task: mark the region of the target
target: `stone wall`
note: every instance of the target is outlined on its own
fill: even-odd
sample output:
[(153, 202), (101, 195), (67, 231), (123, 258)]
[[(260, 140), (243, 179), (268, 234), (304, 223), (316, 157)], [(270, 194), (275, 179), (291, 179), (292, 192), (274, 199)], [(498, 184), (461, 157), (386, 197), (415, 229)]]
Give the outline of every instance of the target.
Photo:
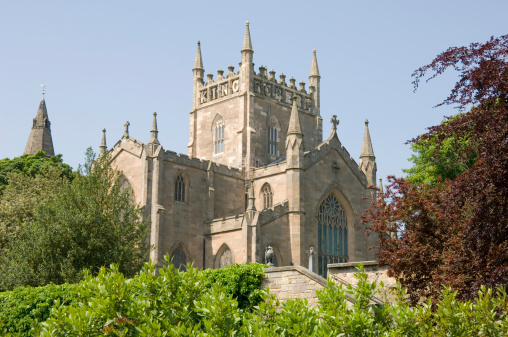
[(268, 268), (264, 270), (265, 276), (262, 282), (262, 288), (269, 288), (270, 293), (275, 295), (280, 301), (284, 301), (288, 299), (294, 299), (298, 298), (307, 299), (311, 306), (316, 306), (318, 302), (316, 294), (316, 290), (321, 290), (327, 286), (326, 280), (316, 274), (311, 272), (307, 269), (299, 266), (288, 266), (284, 267), (280, 267)]
[[(361, 262), (328, 264), (328, 276), (337, 283), (341, 283), (345, 285), (352, 284), (354, 288), (357, 284), (357, 280), (354, 276), (358, 271), (355, 266), (360, 263), (364, 265), (364, 270), (367, 274), (367, 282), (375, 282), (383, 282), (384, 288), (386, 290), (396, 286), (396, 279), (388, 276), (387, 273), (389, 266), (379, 266), (377, 261), (365, 261)], [(391, 299), (389, 295), (386, 299), (384, 294), (380, 294), (372, 301), (376, 303)]]

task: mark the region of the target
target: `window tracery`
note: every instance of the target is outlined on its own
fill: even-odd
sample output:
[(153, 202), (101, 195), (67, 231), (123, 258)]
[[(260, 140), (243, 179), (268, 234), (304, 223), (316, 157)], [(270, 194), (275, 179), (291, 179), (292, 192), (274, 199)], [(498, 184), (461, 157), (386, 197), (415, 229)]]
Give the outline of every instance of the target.
[(214, 144), (214, 153), (216, 154), (223, 153), (224, 151), (224, 142), (225, 130), (225, 126), (223, 123), (222, 119), (221, 119), (215, 123)]
[(219, 262), (219, 268), (223, 268), (234, 264), (234, 261), (233, 256), (231, 251), (228, 246), (228, 248), (225, 249), (221, 255)]
[(185, 178), (183, 174), (179, 174), (175, 180), (175, 201), (185, 202), (186, 200), (186, 187)]
[(347, 227), (347, 221), (345, 211), (341, 204), (333, 194), (331, 194), (323, 200), (319, 207), (318, 220), (318, 274), (326, 278), (327, 274), (327, 265), (331, 263), (343, 263), (348, 261), (348, 251), (347, 242), (348, 238)]
[(171, 260), (176, 269), (178, 269), (181, 271), (186, 271), (186, 267), (187, 261), (185, 253), (181, 244), (175, 249), (174, 249), (171, 255), (172, 260)]
[(269, 184), (265, 184), (262, 189), (263, 199), (263, 209), (269, 208), (272, 207), (273, 203), (273, 192), (270, 185)]
[(268, 137), (268, 153), (273, 156), (277, 156), (278, 154), (278, 148), (277, 150), (279, 131), (280, 127), (277, 118), (274, 116), (270, 118), (267, 129)]

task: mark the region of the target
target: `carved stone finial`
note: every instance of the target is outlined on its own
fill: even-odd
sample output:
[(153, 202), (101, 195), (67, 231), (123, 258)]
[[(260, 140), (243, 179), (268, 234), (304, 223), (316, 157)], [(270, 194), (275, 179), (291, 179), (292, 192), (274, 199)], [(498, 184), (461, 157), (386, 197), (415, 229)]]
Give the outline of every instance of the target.
[(335, 131), (337, 130), (337, 126), (340, 122), (336, 115), (333, 115), (333, 116), (330, 121), (332, 124), (332, 130)]
[(130, 124), (127, 120), (125, 124), (124, 123), (125, 129), (123, 137), (125, 138), (129, 138), (129, 126)]
[(368, 119), (365, 120), (365, 125), (368, 125), (369, 123)]
[(100, 147), (100, 153), (101, 155), (106, 152), (107, 148), (106, 141), (106, 130), (105, 128), (101, 131), (103, 132)]

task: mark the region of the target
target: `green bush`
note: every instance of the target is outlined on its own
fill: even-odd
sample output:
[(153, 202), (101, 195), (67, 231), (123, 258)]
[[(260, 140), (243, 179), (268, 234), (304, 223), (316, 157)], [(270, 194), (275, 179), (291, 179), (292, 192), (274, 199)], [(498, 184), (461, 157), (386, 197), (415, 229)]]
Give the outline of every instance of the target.
[[(263, 270), (261, 265), (228, 267), (223, 271), (199, 271), (188, 264), (186, 272), (179, 272), (170, 264), (155, 272), (154, 264), (146, 264), (138, 276), (127, 280), (114, 265), (111, 269), (102, 268), (97, 277), (88, 276), (76, 287), (77, 298), (68, 306), (54, 306), (50, 318), (39, 326), (40, 336), (95, 336), (100, 335), (123, 336), (271, 336), (391, 336), (506, 336), (508, 332), (508, 305), (506, 293), (502, 288), (494, 294), (490, 289), (482, 288), (475, 300), (464, 302), (457, 300), (457, 294), (444, 288), (439, 299), (414, 306), (410, 305), (403, 289), (385, 290), (381, 284), (367, 281), (367, 274), (359, 270), (356, 287), (350, 285), (346, 287), (329, 282), (329, 287), (318, 292), (319, 305), (316, 309), (309, 306), (307, 300), (297, 299), (280, 303), (275, 297), (264, 292), (259, 293), (262, 299), (257, 305), (245, 305), (246, 310), (242, 309), (232, 293), (241, 288), (242, 280), (236, 279), (238, 275), (256, 275)], [(382, 306), (371, 300), (375, 297), (382, 298), (388, 293), (391, 299)], [(254, 283), (245, 282), (246, 289), (254, 289)], [(254, 298), (253, 291), (245, 298)], [(348, 302), (347, 298), (354, 298), (354, 303)], [(235, 285), (229, 288), (228, 279)], [(251, 270), (242, 272), (242, 267)]]
[(31, 330), (32, 326), (36, 326), (38, 322), (44, 322), (50, 315), (51, 309), (55, 306), (57, 299), (60, 304), (69, 305), (76, 297), (74, 291), (78, 285), (71, 285), (67, 284), (59, 285), (50, 284), (43, 287), (19, 287), (11, 291), (0, 293), (0, 331), (4, 334), (10, 333), (19, 336), (32, 336)]
[(263, 299), (263, 293), (260, 288), (262, 280), (264, 274), (263, 270), (267, 266), (260, 264), (252, 263), (247, 265), (241, 264), (237, 264), (221, 269), (208, 269), (203, 271), (205, 276), (205, 287), (210, 288), (215, 284), (221, 287), (222, 291), (227, 295), (231, 295), (238, 303), (238, 308), (243, 309), (252, 310), (254, 306), (260, 303)]

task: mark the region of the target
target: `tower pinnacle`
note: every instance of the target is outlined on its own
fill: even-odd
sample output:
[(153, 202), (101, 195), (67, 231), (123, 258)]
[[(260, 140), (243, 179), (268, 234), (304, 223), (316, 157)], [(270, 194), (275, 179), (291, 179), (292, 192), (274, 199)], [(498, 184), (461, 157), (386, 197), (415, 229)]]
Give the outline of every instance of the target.
[(245, 51), (252, 51), (252, 46), (250, 34), (249, 25), (249, 21), (246, 21), (246, 26), (245, 31), (243, 44), (242, 48), (242, 52)]
[(50, 127), (50, 122), (48, 118), (47, 110), (44, 95), (44, 88), (43, 91), (43, 96), (40, 103), (36, 116), (33, 120), (33, 124), (24, 152), (24, 154), (32, 155), (36, 153), (40, 150), (45, 151), (47, 157), (54, 156), (54, 151)]
[(198, 41), (197, 44), (197, 48), (195, 60), (194, 67), (193, 69), (203, 69), (203, 63), (202, 58), (200, 45), (200, 41)]
[(298, 108), (296, 99), (293, 99), (293, 103), (289, 124), (288, 131), (287, 135), (293, 134), (297, 134), (302, 135), (301, 127), (300, 126)]
[(155, 111), (153, 114), (153, 120), (151, 132), (151, 137), (148, 143), (151, 144), (160, 144), (157, 137), (158, 137), (157, 122), (156, 118), (157, 114)]
[(316, 76), (320, 77), (319, 71), (316, 54), (316, 49), (313, 49), (313, 55), (311, 67), (310, 76)]
[(370, 134), (368, 126), (369, 123), (367, 119), (365, 122), (365, 127), (364, 136), (361, 154), (360, 158), (365, 157), (373, 157), (375, 158), (372, 145), (371, 140)]
[(103, 132), (100, 147), (100, 155), (104, 154), (105, 153), (107, 148), (106, 141), (106, 130), (105, 128), (101, 131)]

